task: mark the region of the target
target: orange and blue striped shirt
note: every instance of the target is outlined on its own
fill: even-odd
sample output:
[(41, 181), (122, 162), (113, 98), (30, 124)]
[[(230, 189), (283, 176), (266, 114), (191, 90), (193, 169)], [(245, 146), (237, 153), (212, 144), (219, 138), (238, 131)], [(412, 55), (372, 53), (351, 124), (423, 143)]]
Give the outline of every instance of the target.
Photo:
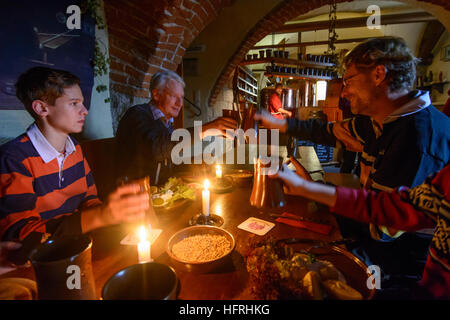
[[(58, 157), (48, 158), (42, 150), (38, 151), (30, 138), (31, 126), (27, 132), (0, 147), (0, 237), (1, 241), (14, 240), (23, 240), (31, 234), (36, 233), (42, 235), (65, 234), (81, 234), (81, 223), (79, 210), (100, 204), (92, 173), (79, 145), (76, 141), (68, 139), (73, 147), (72, 152), (67, 152), (68, 145), (66, 142), (66, 153), (63, 160), (58, 162)], [(34, 124), (34, 130), (38, 129)]]

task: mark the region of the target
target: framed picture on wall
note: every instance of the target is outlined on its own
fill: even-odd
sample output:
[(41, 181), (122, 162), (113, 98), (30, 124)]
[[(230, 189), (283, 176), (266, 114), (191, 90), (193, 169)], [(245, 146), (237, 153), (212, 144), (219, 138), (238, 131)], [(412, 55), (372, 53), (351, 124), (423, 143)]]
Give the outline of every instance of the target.
[(83, 93), (85, 106), (89, 109), (92, 88), (94, 81), (94, 76), (92, 64), (94, 57), (95, 29), (95, 23), (89, 14), (82, 15), (80, 29), (69, 29), (66, 22), (69, 16), (66, 12), (68, 7), (72, 5), (81, 6), (83, 0), (34, 1), (24, 0), (2, 2), (0, 12), (0, 20), (2, 24), (0, 32), (0, 110), (23, 110), (25, 106), (16, 98), (15, 84), (20, 74), (33, 67), (43, 67), (66, 70), (73, 73), (80, 78), (81, 82), (80, 86)]
[(450, 61), (450, 45), (445, 46), (442, 50), (441, 59), (443, 61)]

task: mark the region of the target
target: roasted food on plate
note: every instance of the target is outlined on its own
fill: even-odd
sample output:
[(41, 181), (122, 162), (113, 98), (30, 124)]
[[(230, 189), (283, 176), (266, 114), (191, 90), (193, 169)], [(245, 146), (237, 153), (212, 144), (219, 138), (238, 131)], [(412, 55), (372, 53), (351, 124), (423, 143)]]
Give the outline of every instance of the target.
[(250, 283), (252, 292), (256, 299), (272, 300), (273, 299), (312, 299), (316, 300), (329, 299), (346, 299), (359, 300), (363, 298), (361, 294), (347, 284), (344, 275), (329, 261), (317, 259), (313, 254), (305, 252), (296, 252), (289, 246), (283, 243), (276, 243), (272, 238), (262, 243), (255, 245), (246, 256), (246, 266), (250, 276)]

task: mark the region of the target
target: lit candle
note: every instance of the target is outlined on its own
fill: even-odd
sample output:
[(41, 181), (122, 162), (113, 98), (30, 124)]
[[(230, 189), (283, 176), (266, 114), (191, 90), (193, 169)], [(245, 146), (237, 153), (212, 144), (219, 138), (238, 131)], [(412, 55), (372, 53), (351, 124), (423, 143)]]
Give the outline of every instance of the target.
[[(138, 257), (139, 263), (142, 263), (151, 261), (151, 245), (149, 241), (148, 240), (148, 234), (146, 229), (145, 226), (141, 226), (138, 233), (140, 241), (138, 244)], [(149, 228), (151, 228), (150, 226), (149, 224)]]
[(210, 212), (210, 192), (208, 189), (210, 185), (210, 183), (208, 179), (207, 178), (204, 182), (204, 190), (202, 190), (202, 213), (207, 216), (209, 216)]
[(220, 165), (216, 165), (216, 177), (220, 179), (221, 177), (222, 179), (222, 170)]

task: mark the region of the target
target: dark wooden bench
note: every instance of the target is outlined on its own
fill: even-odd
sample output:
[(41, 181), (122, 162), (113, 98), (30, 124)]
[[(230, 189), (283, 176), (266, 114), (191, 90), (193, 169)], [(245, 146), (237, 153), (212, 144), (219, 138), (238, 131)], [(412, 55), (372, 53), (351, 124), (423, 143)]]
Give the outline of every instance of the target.
[(81, 147), (90, 167), (96, 184), (99, 197), (102, 201), (106, 200), (108, 194), (114, 190), (116, 185), (114, 160), (115, 148), (115, 138), (104, 138), (106, 139), (88, 140), (81, 142)]

